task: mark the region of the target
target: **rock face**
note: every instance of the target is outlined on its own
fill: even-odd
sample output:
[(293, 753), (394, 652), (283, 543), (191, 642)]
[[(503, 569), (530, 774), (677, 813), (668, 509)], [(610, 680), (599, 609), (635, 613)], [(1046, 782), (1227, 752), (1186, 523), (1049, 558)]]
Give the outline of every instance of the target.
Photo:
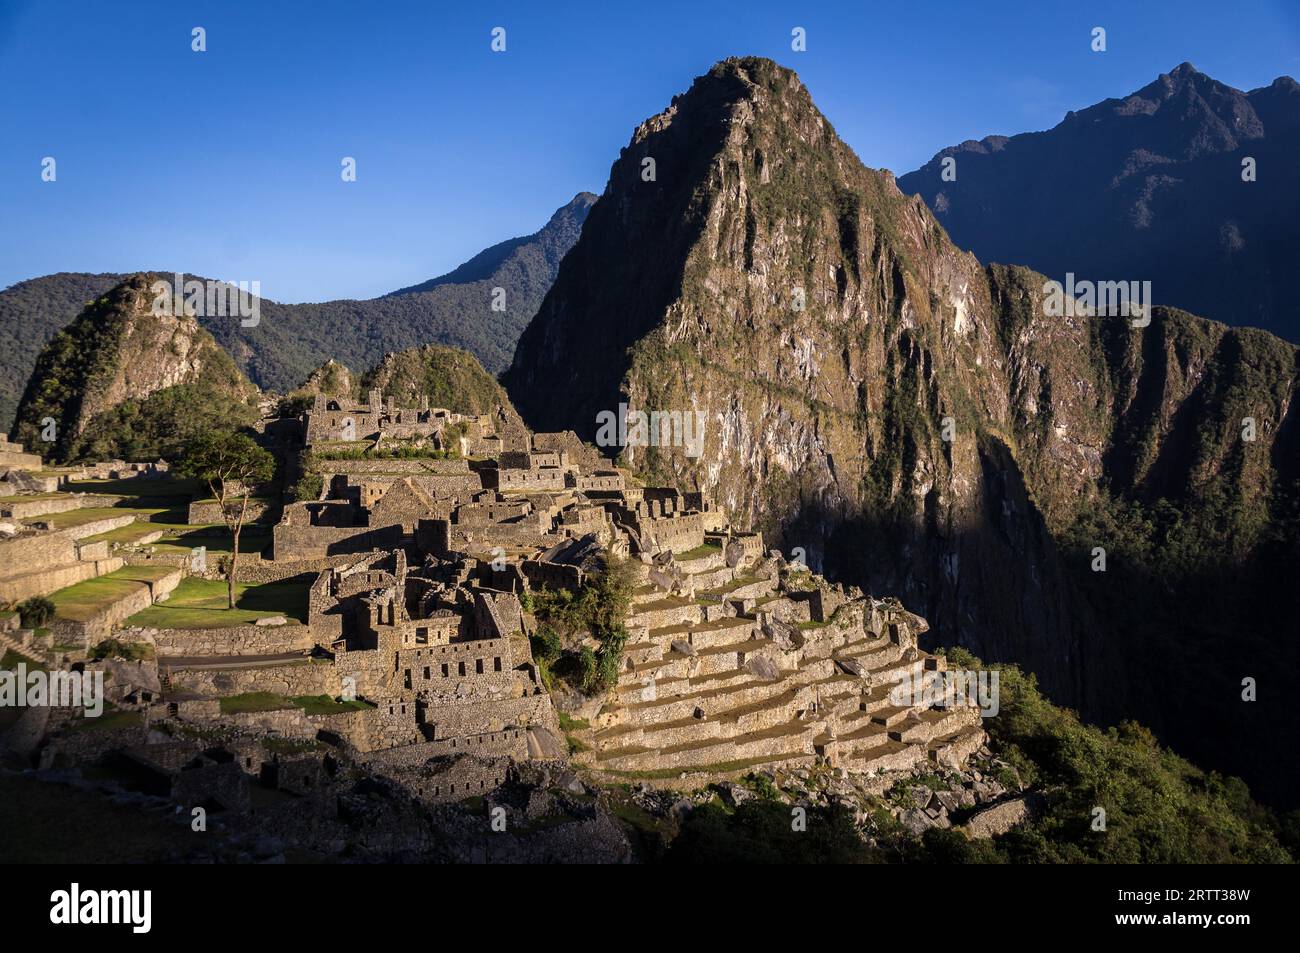
[[(1293, 176), (1273, 174), (1290, 166), (1300, 147), (1300, 84), (1285, 76), (1266, 87), (1243, 92), (1216, 81), (1185, 63), (1124, 99), (1110, 99), (1068, 116), (1051, 130), (1008, 137), (993, 136), (944, 149), (925, 166), (898, 179), (905, 194), (920, 193), (954, 240), (986, 261), (1023, 263), (1062, 281), (1067, 271), (1092, 279), (1151, 279), (1156, 300), (1235, 324), (1261, 327), (1298, 342), (1300, 330), (1289, 282), (1300, 247), (1294, 224), (1300, 212), (1300, 189)], [(1255, 181), (1242, 181), (1243, 159), (1254, 160)], [(945, 161), (956, 173), (955, 181), (942, 179)]]
[[(128, 279), (88, 306), (70, 326), (55, 336), (42, 351), (19, 406), (14, 433), (17, 438), (57, 459), (126, 456), (139, 459), (158, 456), (166, 447), (142, 438), (149, 425), (163, 429), (177, 438), (199, 427), (249, 423), (255, 416), (258, 391), (237, 369), (231, 359), (192, 316), (153, 313), (153, 283), (168, 276), (141, 274)], [(52, 419), (56, 439), (51, 446), (44, 433)]]
[[(1297, 662), (1295, 644), (1261, 641), (1254, 633), (1285, 624), (1274, 600), (1250, 598), (1279, 577), (1268, 548), (1297, 549), (1293, 502), (1300, 465), (1300, 429), (1295, 420), (1297, 349), (1261, 331), (1231, 329), (1172, 309), (1156, 308), (1146, 328), (1117, 316), (1048, 317), (1043, 277), (1019, 267), (988, 266), (955, 246), (919, 197), (904, 197), (889, 174), (867, 169), (833, 131), (795, 74), (765, 59), (723, 61), (634, 133), (503, 379), (526, 421), (537, 430), (571, 429), (599, 442), (599, 414), (618, 409), (704, 414), (702, 446), (625, 446), (622, 461), (651, 478), (712, 492), (720, 505), (830, 576), (897, 596), (934, 625), (926, 644), (963, 644), (988, 659), (1016, 661), (1036, 672), (1052, 696), (1099, 720), (1139, 717), (1191, 756), (1247, 776), (1265, 792), (1279, 775), (1268, 745), (1295, 728), (1296, 715), (1279, 702), (1239, 703), (1240, 680), (1254, 669)], [(1093, 572), (1095, 546), (1109, 550), (1108, 573)], [(1207, 686), (1206, 696), (1187, 693), (1188, 679)], [(1246, 417), (1254, 419), (1253, 439), (1242, 439)]]

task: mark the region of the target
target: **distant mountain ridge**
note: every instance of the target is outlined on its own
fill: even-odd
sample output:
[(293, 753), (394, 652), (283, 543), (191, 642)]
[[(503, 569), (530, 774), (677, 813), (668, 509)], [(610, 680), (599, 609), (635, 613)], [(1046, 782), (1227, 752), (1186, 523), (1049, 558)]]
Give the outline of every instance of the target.
[[(1300, 183), (1293, 174), (1300, 149), (1300, 85), (1285, 75), (1267, 86), (1244, 93), (1183, 64), (1132, 94), (1070, 113), (1051, 130), (972, 140), (944, 149), (922, 168), (898, 178), (904, 194), (920, 194), (957, 244), (974, 252), (983, 262), (1020, 263), (1060, 281), (1068, 271), (1089, 280), (1151, 280), (1155, 303), (1179, 307), (1232, 325), (1264, 328), (1293, 342), (1300, 342), (1300, 317), (1288, 286), (1300, 249)], [(1254, 159), (1255, 181), (1243, 181), (1243, 159)], [(955, 159), (955, 181), (943, 181), (944, 162)]]
[[(517, 338), (532, 317), (555, 276), (560, 261), (578, 237), (595, 196), (584, 191), (556, 211), (538, 232), (493, 245), (445, 275), (372, 299), (286, 305), (262, 298), (259, 326), (245, 329), (236, 319), (200, 317), (199, 323), (228, 351), (242, 371), (263, 389), (285, 392), (301, 384), (330, 357), (357, 369), (375, 366), (388, 353), (432, 343), (461, 348), (474, 354), (490, 373), (497, 374), (509, 364)], [(10, 429), (20, 396), (42, 347), (61, 329), (70, 324), (86, 306), (129, 278), (128, 274), (60, 273), (20, 282), (0, 293), (0, 426)], [(491, 310), (492, 288), (505, 288), (505, 311)]]

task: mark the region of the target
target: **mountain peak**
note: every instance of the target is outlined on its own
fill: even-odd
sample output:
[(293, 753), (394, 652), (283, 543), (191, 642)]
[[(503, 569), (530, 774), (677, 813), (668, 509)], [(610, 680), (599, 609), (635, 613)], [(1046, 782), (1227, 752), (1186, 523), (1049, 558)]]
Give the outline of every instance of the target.
[(573, 199), (557, 209), (548, 221), (548, 226), (567, 220), (577, 219), (580, 224), (585, 218), (591, 207), (599, 197), (595, 194), (587, 191), (581, 191), (576, 194)]

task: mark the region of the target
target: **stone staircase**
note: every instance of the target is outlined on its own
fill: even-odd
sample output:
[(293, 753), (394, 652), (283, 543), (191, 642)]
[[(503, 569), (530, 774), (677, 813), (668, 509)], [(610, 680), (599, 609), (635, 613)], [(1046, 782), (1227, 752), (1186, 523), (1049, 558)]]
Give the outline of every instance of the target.
[[(46, 651), (23, 639), (14, 632), (8, 631), (0, 631), (0, 657), (10, 651), (32, 663), (44, 666), (49, 664), (50, 660)], [(27, 632), (30, 636), (30, 630), (17, 630), (21, 632)]]
[(917, 650), (912, 618), (899, 604), (865, 598), (845, 603), (829, 621), (809, 620), (807, 604), (780, 591), (777, 573), (768, 562), (751, 569), (729, 568), (708, 556), (651, 571), (648, 582), (634, 591), (620, 679), (580, 738), (590, 747), (576, 758), (597, 771), (621, 776), (667, 772), (715, 774), (759, 766), (823, 761), (856, 772), (904, 771), (928, 760), (958, 764), (986, 740), (974, 707), (899, 706), (889, 696), (902, 678), (924, 681), (940, 677), (945, 660)]

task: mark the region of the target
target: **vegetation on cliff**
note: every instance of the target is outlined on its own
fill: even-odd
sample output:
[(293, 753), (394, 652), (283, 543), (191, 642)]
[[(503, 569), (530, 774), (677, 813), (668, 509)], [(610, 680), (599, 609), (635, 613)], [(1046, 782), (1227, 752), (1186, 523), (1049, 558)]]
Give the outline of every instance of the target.
[[(534, 658), (548, 675), (563, 677), (585, 693), (607, 692), (617, 681), (619, 666), (628, 635), (623, 625), (632, 601), (633, 577), (626, 561), (609, 558), (601, 570), (591, 575), (578, 590), (546, 589), (525, 595), (525, 607), (533, 613), (541, 625), (532, 640)], [(583, 641), (592, 636), (599, 645), (594, 649)]]

